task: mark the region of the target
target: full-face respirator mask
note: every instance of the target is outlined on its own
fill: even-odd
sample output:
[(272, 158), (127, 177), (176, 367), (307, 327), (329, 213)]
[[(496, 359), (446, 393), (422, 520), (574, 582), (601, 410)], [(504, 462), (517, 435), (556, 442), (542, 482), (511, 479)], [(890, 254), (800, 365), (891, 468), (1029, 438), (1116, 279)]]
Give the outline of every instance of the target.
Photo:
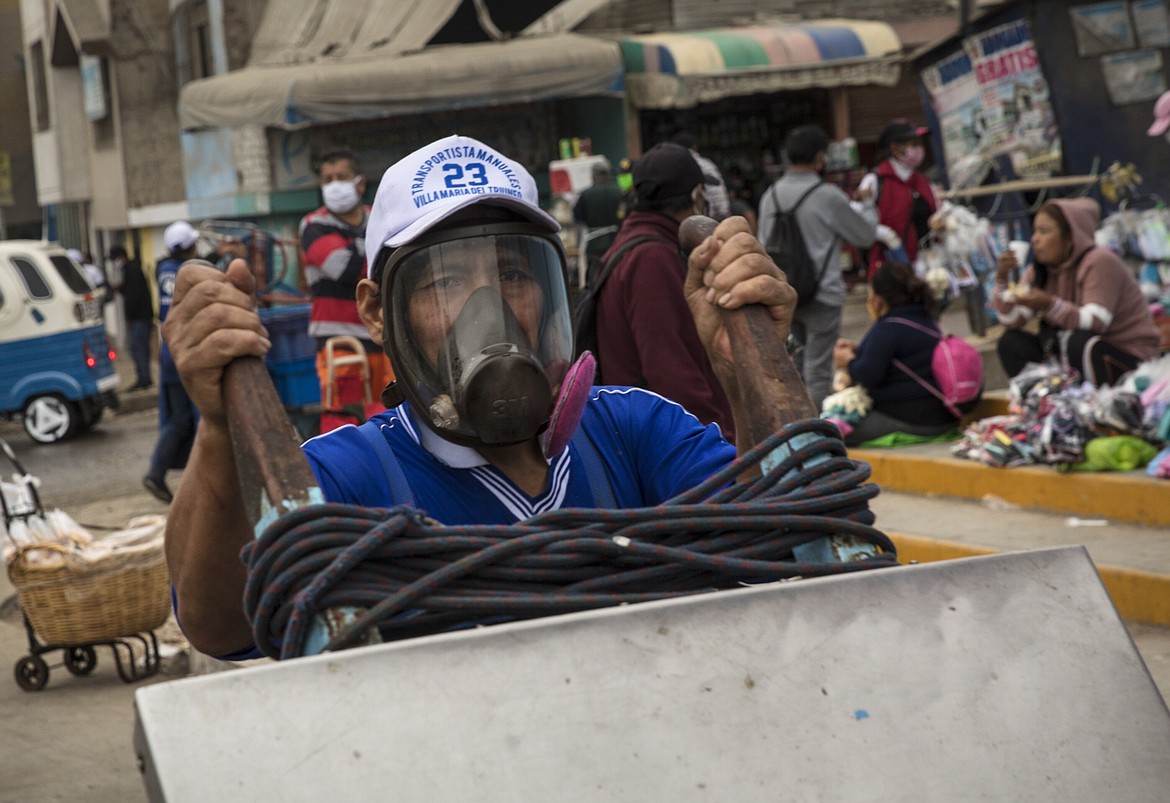
[[(545, 227), (523, 222), (476, 222), (434, 230), (403, 246), (382, 251), (372, 273), (380, 280), (384, 325), (384, 345), (397, 374), (386, 404), (396, 404), (404, 396), (427, 425), (443, 438), (468, 447), (499, 446), (524, 442), (544, 432), (547, 452), (551, 433), (545, 432), (558, 404), (564, 407), (566, 387), (587, 388), (592, 384), (592, 359), (586, 361), (587, 376), (581, 375), (581, 362), (570, 371), (572, 335), (566, 283), (566, 261), (559, 238)], [(552, 436), (552, 448), (561, 449), (572, 431)], [(575, 429), (584, 398), (575, 398), (571, 406), (578, 408), (568, 425)]]

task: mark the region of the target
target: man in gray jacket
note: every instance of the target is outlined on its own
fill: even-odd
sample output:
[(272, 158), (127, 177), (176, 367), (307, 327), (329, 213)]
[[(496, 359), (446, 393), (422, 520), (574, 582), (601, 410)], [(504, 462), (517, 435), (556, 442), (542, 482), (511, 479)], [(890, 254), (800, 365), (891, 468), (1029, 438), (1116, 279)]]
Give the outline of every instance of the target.
[(768, 244), (778, 209), (789, 211), (805, 193), (818, 184), (824, 184), (810, 192), (795, 214), (813, 265), (826, 266), (813, 300), (796, 310), (791, 330), (805, 347), (793, 357), (818, 410), (831, 388), (834, 347), (839, 336), (846, 290), (840, 269), (841, 241), (864, 248), (873, 244), (878, 217), (871, 192), (859, 193), (856, 205), (835, 185), (824, 183), (819, 174), (824, 168), (829, 140), (824, 130), (815, 125), (805, 125), (792, 130), (785, 139), (786, 171), (762, 196), (759, 211), (759, 241)]

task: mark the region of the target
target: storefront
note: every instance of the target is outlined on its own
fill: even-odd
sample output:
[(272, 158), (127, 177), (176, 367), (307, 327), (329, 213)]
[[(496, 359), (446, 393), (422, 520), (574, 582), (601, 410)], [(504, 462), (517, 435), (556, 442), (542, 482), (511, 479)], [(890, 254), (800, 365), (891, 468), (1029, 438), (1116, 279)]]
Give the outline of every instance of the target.
[(818, 123), (837, 140), (853, 136), (853, 109), (863, 107), (867, 89), (890, 91), (899, 85), (901, 44), (893, 28), (882, 22), (831, 20), (628, 37), (621, 42), (626, 73), (626, 98), (633, 112), (628, 134), (632, 153), (685, 129), (696, 137), (700, 153), (714, 160), (746, 199), (754, 203), (779, 162), (782, 139), (791, 128), (805, 123)]

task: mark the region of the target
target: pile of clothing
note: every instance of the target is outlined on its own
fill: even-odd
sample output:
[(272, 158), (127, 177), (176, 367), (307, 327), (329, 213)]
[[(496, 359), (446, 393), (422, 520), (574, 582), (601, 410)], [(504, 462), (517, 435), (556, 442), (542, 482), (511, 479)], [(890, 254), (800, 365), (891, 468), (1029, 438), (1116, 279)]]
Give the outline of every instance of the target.
[(1030, 464), (1048, 464), (1071, 470), (1133, 470), (1145, 467), (1150, 476), (1170, 478), (1170, 355), (1145, 362), (1114, 386), (1098, 388), (1081, 381), (1075, 372), (1056, 364), (1031, 364), (1011, 381), (1010, 414), (983, 419), (969, 426), (951, 450), (955, 455), (1001, 468)]

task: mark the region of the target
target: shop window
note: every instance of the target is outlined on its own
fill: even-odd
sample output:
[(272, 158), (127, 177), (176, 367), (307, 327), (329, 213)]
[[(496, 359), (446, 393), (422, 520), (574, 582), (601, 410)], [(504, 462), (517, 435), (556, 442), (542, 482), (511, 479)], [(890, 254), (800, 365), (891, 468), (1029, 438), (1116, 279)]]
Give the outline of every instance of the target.
[(48, 130), (50, 126), (50, 122), (43, 42), (39, 40), (30, 45), (30, 64), (32, 72), (35, 113), (35, 124), (37, 132)]

